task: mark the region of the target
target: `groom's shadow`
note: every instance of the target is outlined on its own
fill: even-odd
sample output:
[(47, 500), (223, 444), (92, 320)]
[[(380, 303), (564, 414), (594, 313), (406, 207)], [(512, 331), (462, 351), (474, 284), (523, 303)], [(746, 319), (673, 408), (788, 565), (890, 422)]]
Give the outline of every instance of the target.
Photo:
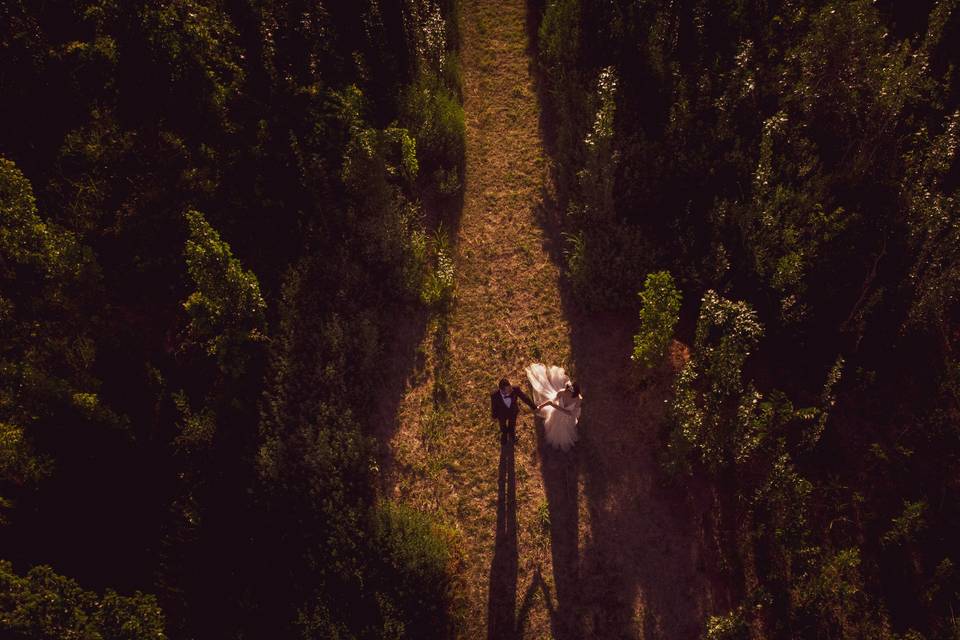
[(493, 640), (517, 638), (515, 614), (518, 574), (517, 516), (516, 506), (516, 485), (514, 455), (515, 445), (511, 438), (502, 439), (498, 475), (497, 519), (494, 551), (490, 572), (488, 612), (488, 639)]

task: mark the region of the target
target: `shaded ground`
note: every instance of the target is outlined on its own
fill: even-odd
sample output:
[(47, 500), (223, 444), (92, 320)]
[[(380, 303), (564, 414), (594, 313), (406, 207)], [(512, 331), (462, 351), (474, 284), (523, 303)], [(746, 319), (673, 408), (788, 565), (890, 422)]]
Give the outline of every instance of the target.
[[(683, 348), (675, 344), (673, 358), (643, 386), (630, 368), (633, 319), (583, 314), (561, 290), (553, 230), (540, 226), (549, 172), (538, 125), (540, 113), (528, 67), (525, 0), (463, 0), (461, 25), (467, 141), (464, 207), (457, 235), (456, 303), (447, 316), (431, 320), (422, 343), (397, 356), (407, 374), (402, 390), (394, 380), (393, 403), (402, 395), (395, 419), (385, 420), (382, 433), (384, 490), (389, 496), (430, 512), (451, 529), (459, 554), (457, 591), (464, 604), (463, 638), (696, 638), (706, 615), (728, 604), (715, 601), (706, 499), (696, 487), (666, 489), (655, 458), (656, 438), (676, 364), (683, 359)], [(568, 454), (552, 449), (543, 440), (542, 428), (525, 407), (521, 412), (517, 444), (501, 443), (496, 423), (489, 418), (488, 395), (502, 375), (528, 388), (521, 369), (534, 360), (563, 365), (582, 382), (585, 397), (578, 444)]]

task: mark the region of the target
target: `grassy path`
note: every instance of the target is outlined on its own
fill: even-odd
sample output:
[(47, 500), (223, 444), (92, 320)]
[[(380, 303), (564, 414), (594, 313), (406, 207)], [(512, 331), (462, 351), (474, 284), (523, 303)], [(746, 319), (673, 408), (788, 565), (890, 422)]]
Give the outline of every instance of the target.
[[(453, 530), (460, 559), (457, 591), (464, 604), (463, 638), (579, 638), (583, 637), (694, 638), (713, 601), (705, 567), (711, 540), (692, 492), (674, 493), (661, 489), (653, 451), (672, 372), (666, 365), (653, 383), (640, 390), (629, 370), (631, 324), (618, 317), (587, 317), (562, 295), (558, 268), (550, 253), (550, 236), (538, 222), (548, 172), (539, 130), (539, 107), (530, 72), (524, 0), (463, 0), (461, 25), (467, 143), (464, 209), (457, 234), (456, 301), (449, 315), (431, 322), (385, 446), (391, 454), (384, 475), (394, 498), (433, 513)], [(488, 395), (502, 375), (529, 389), (521, 368), (533, 361), (564, 365), (583, 382), (585, 400), (580, 443), (566, 454), (546, 446), (541, 429), (525, 406), (520, 415), (517, 446), (501, 445), (496, 424), (488, 417)]]

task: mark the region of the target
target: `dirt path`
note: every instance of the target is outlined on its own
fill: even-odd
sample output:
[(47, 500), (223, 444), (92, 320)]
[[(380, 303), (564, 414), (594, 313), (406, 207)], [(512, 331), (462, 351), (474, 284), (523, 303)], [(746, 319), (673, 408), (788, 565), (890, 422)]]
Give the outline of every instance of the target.
[[(394, 498), (433, 513), (450, 527), (460, 556), (458, 591), (464, 605), (463, 638), (696, 638), (706, 612), (715, 609), (707, 570), (710, 545), (696, 491), (663, 490), (653, 452), (673, 369), (667, 366), (642, 390), (630, 373), (631, 322), (622, 318), (585, 316), (561, 292), (558, 266), (550, 255), (550, 235), (537, 222), (548, 174), (539, 128), (539, 107), (530, 72), (524, 0), (463, 0), (461, 30), (467, 141), (465, 201), (457, 237), (456, 303), (447, 316), (433, 320), (419, 349), (393, 428), (385, 439), (390, 459), (384, 475)], [(565, 365), (583, 384), (585, 400), (579, 444), (566, 454), (546, 446), (541, 427), (525, 407), (521, 413), (517, 446), (501, 445), (496, 424), (489, 419), (488, 395), (502, 375), (529, 390), (521, 368), (534, 361)]]

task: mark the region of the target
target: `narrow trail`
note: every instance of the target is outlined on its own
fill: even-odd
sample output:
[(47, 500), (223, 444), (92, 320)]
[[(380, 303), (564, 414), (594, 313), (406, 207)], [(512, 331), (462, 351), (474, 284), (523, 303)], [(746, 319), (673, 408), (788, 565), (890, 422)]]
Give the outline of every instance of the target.
[[(681, 347), (647, 385), (641, 387), (630, 370), (631, 323), (620, 317), (585, 315), (562, 292), (559, 269), (551, 252), (551, 235), (539, 223), (550, 176), (541, 138), (539, 105), (531, 73), (524, 0), (463, 0), (461, 24), (467, 147), (464, 205), (456, 240), (456, 301), (448, 315), (431, 321), (416, 354), (394, 419), (381, 444), (390, 453), (383, 469), (388, 496), (433, 514), (452, 531), (459, 559), (457, 593), (464, 606), (463, 638), (697, 638), (706, 615), (726, 602), (715, 603), (709, 519), (699, 490), (665, 490), (655, 457), (656, 437)], [(564, 365), (582, 383), (585, 399), (578, 444), (567, 454), (545, 445), (542, 428), (525, 406), (520, 413), (517, 445), (501, 445), (497, 425), (489, 417), (488, 395), (502, 376), (529, 390), (522, 368), (533, 361)]]

